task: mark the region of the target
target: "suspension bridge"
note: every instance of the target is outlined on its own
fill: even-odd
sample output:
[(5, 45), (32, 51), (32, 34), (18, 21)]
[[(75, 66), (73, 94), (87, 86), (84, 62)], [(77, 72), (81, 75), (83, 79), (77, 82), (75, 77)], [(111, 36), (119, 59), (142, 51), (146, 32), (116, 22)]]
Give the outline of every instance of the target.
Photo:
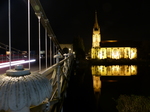
[[(70, 53), (65, 54), (61, 48), (59, 43), (51, 27), (48, 19), (39, 0), (28, 0), (28, 48), (26, 54), (22, 51), (12, 47), (11, 44), (11, 14), (10, 10), (11, 4), (10, 0), (8, 1), (9, 23), (9, 45), (0, 42), (0, 49), (4, 49), (8, 54), (0, 54), (0, 68), (1, 72), (0, 79), (0, 112), (6, 111), (11, 112), (48, 112), (52, 111), (55, 112), (59, 112), (59, 111), (63, 112), (63, 100), (66, 95), (66, 89), (68, 85), (69, 76), (74, 62), (74, 54)], [(30, 45), (30, 8), (33, 8), (35, 15), (38, 20), (38, 38), (39, 46), (38, 50), (39, 54), (33, 55), (31, 54)], [(42, 59), (41, 52), (41, 39), (40, 35), (41, 31), (40, 30), (42, 26), (45, 30), (45, 55)], [(49, 45), (47, 43), (49, 38)]]

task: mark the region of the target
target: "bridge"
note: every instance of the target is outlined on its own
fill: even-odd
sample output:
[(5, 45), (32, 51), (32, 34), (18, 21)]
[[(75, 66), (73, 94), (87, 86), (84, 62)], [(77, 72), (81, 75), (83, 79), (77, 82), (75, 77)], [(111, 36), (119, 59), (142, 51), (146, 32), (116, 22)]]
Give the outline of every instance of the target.
[[(59, 43), (51, 27), (48, 19), (39, 0), (29, 0), (27, 5), (28, 9), (28, 48), (27, 53), (24, 53), (20, 50), (16, 49), (11, 46), (11, 7), (11, 0), (8, 1), (9, 24), (9, 45), (0, 42), (0, 48), (7, 51), (7, 55), (0, 55), (0, 67), (1, 71), (6, 70), (6, 72), (0, 75), (0, 112), (8, 111), (11, 112), (48, 112), (52, 111), (55, 112), (59, 112), (59, 111), (63, 112), (63, 100), (66, 96), (66, 89), (68, 85), (68, 82), (74, 61), (74, 54), (70, 53), (65, 54), (61, 48)], [(30, 8), (33, 8), (35, 15), (38, 20), (38, 32), (39, 46), (38, 50), (39, 54), (32, 56), (30, 46)], [(45, 56), (42, 58), (41, 51), (41, 27), (45, 29)], [(49, 43), (47, 43), (48, 41), (49, 39)]]

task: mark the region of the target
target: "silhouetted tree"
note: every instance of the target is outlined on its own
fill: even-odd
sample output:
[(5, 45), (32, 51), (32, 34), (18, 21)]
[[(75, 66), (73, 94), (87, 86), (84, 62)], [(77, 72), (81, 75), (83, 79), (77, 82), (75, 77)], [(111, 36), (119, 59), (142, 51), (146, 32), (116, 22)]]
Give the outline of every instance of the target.
[(76, 54), (77, 58), (81, 57), (79, 58), (85, 58), (85, 49), (83, 39), (80, 37), (75, 37), (73, 40), (73, 48)]

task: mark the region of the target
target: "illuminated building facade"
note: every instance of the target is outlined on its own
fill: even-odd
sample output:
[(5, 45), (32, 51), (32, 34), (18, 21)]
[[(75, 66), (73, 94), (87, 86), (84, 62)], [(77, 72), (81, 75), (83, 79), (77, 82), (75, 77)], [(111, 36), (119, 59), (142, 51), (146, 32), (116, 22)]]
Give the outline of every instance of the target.
[[(95, 12), (95, 23), (93, 29), (92, 41), (91, 56), (92, 59), (104, 59), (108, 58), (115, 59), (119, 59), (123, 58), (128, 59), (136, 59), (137, 57), (137, 48), (133, 47), (119, 46), (111, 46), (107, 47), (109, 46), (105, 47), (107, 46), (104, 47), (100, 45), (102, 43), (101, 38), (100, 27), (98, 23), (97, 16), (97, 12)], [(115, 43), (119, 41), (116, 40), (107, 40), (107, 43)]]

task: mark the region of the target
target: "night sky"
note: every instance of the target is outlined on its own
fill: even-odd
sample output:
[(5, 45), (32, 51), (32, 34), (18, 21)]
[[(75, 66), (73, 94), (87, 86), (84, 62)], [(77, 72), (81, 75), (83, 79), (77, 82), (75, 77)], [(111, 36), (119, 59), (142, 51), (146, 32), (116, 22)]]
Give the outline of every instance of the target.
[[(102, 40), (114, 39), (121, 40), (150, 40), (150, 20), (149, 16), (150, 12), (150, 5), (148, 1), (140, 0), (135, 1), (133, 0), (123, 0), (125, 1), (119, 0), (40, 0), (44, 10), (50, 23), (53, 30), (60, 44), (61, 43), (72, 43), (74, 37), (79, 37), (83, 38), (86, 50), (90, 49), (91, 45), (92, 33), (95, 17), (95, 9), (98, 14), (98, 20), (101, 30)], [(27, 0), (11, 0), (12, 14), (12, 46), (18, 49), (25, 50), (27, 49)], [(0, 41), (8, 45), (8, 6), (7, 0), (0, 0)], [(32, 44), (38, 42), (38, 29), (37, 25), (38, 21), (32, 9), (31, 11), (31, 49), (35, 49), (35, 46), (38, 46), (38, 43), (35, 45)], [(45, 36), (42, 34), (42, 39)], [(44, 29), (41, 30), (44, 32)]]

